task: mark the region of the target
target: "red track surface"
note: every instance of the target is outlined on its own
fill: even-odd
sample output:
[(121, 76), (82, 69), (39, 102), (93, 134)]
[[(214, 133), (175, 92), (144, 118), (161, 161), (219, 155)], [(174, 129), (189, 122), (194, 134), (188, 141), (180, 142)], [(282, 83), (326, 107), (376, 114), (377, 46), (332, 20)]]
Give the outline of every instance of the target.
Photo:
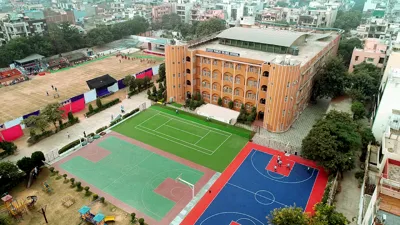
[(276, 156), (280, 155), (282, 159), (283, 157), (288, 158), (287, 159), (303, 165), (318, 169), (319, 172), (310, 195), (305, 211), (305, 212), (314, 213), (313, 209), (314, 205), (321, 201), (328, 180), (328, 176), (322, 167), (318, 166), (314, 161), (307, 160), (295, 155), (285, 156), (284, 157), (285, 153), (262, 146), (249, 142), (235, 158), (218, 179), (211, 188), (211, 193), (206, 193), (205, 195), (192, 210), (186, 217), (182, 222), (181, 225), (192, 225), (196, 223), (196, 222), (206, 210), (221, 190), (247, 157), (253, 149), (270, 154)]

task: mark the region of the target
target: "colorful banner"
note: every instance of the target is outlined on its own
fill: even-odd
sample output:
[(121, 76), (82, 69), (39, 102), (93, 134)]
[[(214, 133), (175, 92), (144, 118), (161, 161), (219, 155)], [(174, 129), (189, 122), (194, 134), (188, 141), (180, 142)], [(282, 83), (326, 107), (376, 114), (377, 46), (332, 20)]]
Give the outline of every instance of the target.
[(152, 78), (153, 74), (152, 68), (148, 68), (150, 69), (147, 69), (139, 73), (138, 73), (135, 75), (137, 79), (144, 79), (142, 78), (147, 77)]
[(107, 90), (110, 92), (117, 92), (119, 90), (118, 85), (118, 83), (115, 83), (114, 85), (107, 87)]
[(125, 79), (120, 79), (122, 80), (118, 80), (118, 88), (121, 89), (125, 88), (126, 87), (123, 81)]
[(40, 114), (40, 110), (37, 110), (37, 111), (27, 114), (23, 116), (23, 119), (25, 119), (29, 117), (34, 115), (37, 116)]
[(97, 96), (96, 91), (97, 90), (93, 89), (85, 93), (84, 94), (85, 104), (89, 103), (96, 100)]
[(13, 127), (17, 125), (21, 124), (21, 123), (23, 119), (23, 117), (20, 117), (11, 121), (5, 122), (4, 125), (6, 129)]
[(153, 67), (152, 66), (153, 75), (158, 75), (160, 65), (158, 65)]
[(16, 126), (11, 127), (7, 129), (0, 131), (1, 135), (4, 139), (5, 141), (9, 141), (10, 142), (15, 140), (24, 135), (22, 128), (20, 125), (16, 125)]

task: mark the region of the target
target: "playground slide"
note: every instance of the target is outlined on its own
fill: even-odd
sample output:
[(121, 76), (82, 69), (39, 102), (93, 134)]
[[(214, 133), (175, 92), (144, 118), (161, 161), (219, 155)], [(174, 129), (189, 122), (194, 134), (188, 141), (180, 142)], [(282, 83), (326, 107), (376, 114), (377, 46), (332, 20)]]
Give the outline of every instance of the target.
[(106, 216), (104, 219), (105, 222), (111, 222), (115, 221), (115, 216)]
[(33, 177), (34, 172), (33, 174), (33, 168), (32, 171), (30, 173), (29, 180), (27, 186), (27, 188), (31, 188), (30, 187), (32, 183)]

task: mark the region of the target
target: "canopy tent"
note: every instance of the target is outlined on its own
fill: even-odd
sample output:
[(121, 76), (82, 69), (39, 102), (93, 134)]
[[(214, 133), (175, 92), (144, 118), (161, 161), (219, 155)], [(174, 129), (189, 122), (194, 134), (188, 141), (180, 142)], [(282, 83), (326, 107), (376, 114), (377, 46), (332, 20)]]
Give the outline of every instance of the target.
[(108, 87), (111, 86), (117, 82), (117, 81), (108, 74), (102, 76), (86, 81), (89, 88), (92, 89), (103, 89)]
[(215, 120), (229, 124), (235, 124), (238, 117), (240, 113), (236, 111), (230, 109), (215, 105), (211, 104), (205, 104), (200, 107), (196, 110), (197, 114), (208, 117)]
[(15, 60), (16, 63), (21, 64), (29, 63), (29, 62), (43, 59), (44, 57), (44, 56), (37, 54), (33, 54), (31, 55), (19, 60)]

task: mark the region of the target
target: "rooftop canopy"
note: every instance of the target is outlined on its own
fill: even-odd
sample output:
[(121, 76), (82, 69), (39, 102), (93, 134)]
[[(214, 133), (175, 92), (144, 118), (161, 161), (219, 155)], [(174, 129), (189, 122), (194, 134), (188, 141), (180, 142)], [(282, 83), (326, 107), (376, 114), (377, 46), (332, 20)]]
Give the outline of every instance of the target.
[(99, 213), (98, 214), (97, 213), (93, 219), (96, 223), (98, 223), (104, 220), (105, 216), (103, 214)]
[(112, 77), (108, 74), (102, 76), (86, 81), (90, 89), (98, 89), (108, 87), (116, 83), (117, 81)]
[(44, 58), (44, 56), (37, 54), (33, 54), (29, 56), (28, 56), (25, 58), (19, 60), (15, 60), (15, 62), (22, 64), (36, 60), (40, 60)]
[(86, 206), (84, 206), (77, 211), (81, 214), (85, 214), (89, 212), (90, 211), (90, 207)]
[(240, 27), (234, 27), (223, 31), (216, 37), (220, 38), (250, 42), (265, 44), (286, 47), (291, 47), (297, 39), (308, 34), (305, 33), (290, 31), (281, 30), (265, 29), (246, 28)]

